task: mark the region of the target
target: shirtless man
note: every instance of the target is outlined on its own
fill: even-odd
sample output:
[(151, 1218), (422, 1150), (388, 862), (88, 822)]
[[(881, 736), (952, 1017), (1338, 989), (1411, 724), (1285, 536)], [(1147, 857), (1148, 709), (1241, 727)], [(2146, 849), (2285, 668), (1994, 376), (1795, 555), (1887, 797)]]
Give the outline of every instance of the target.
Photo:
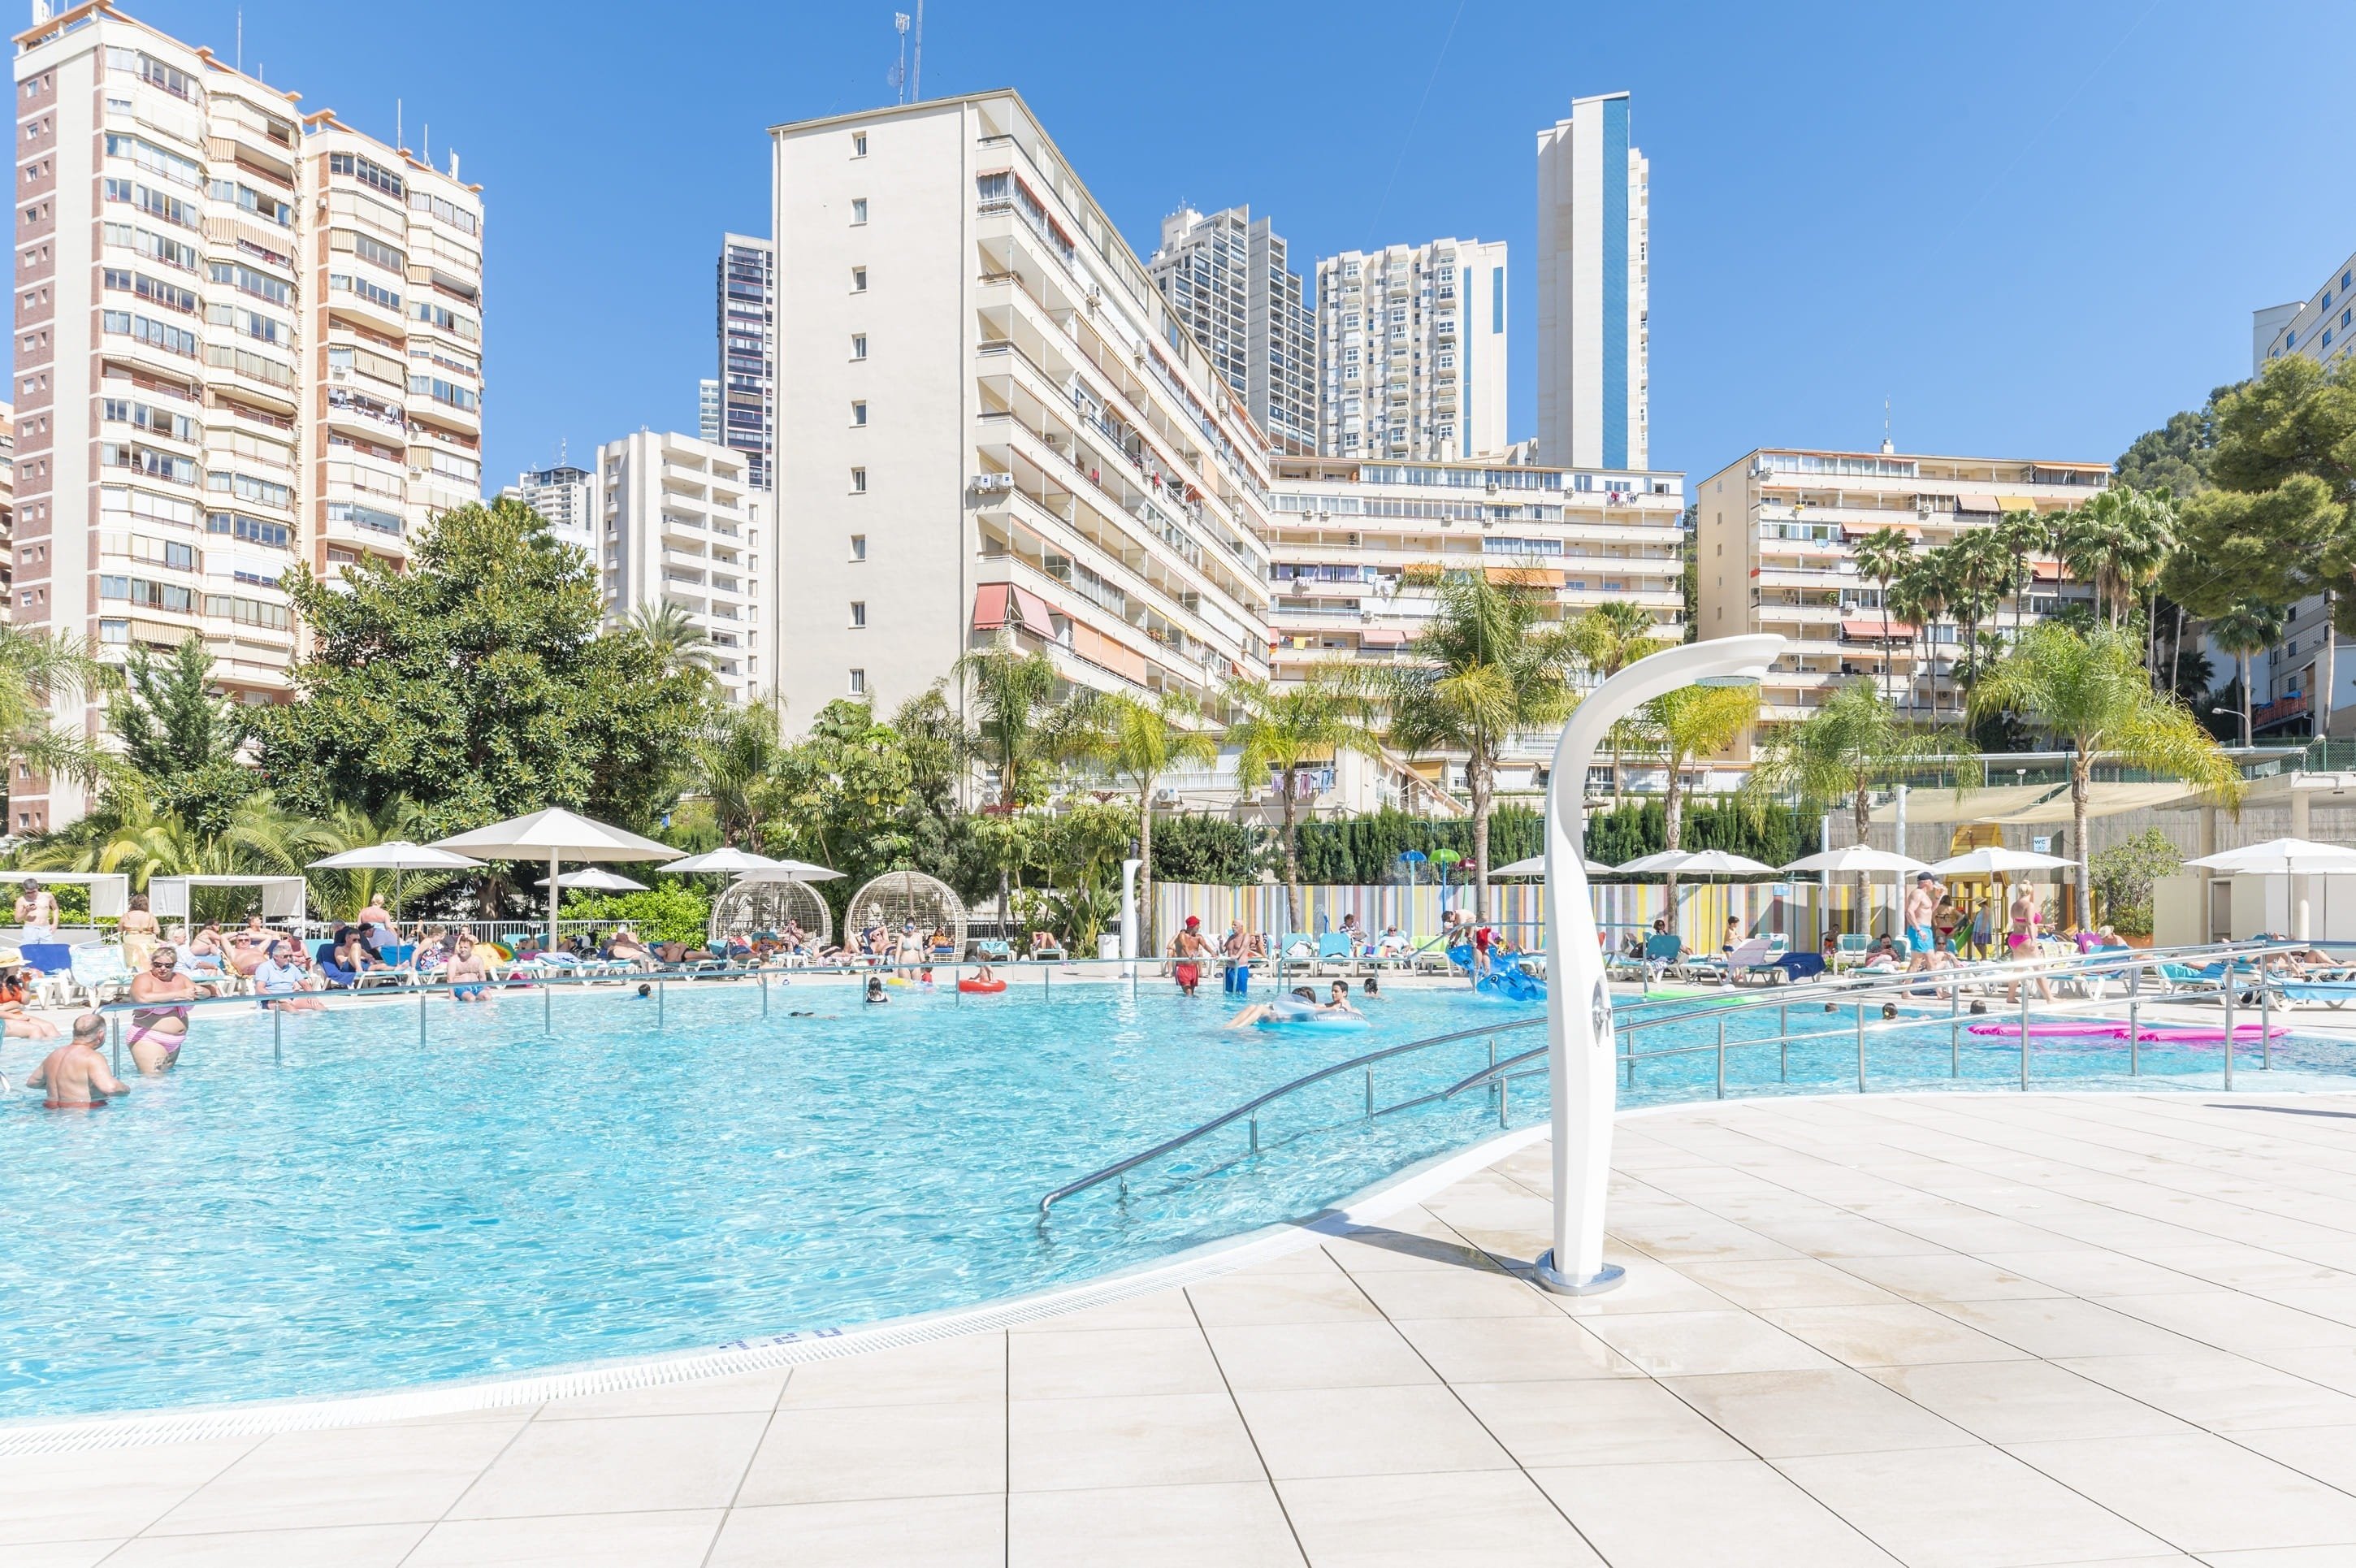
[(487, 983), (489, 978), (488, 967), (470, 932), (462, 932), (457, 940), (457, 947), (449, 965), (446, 977), (452, 985), (451, 999), (456, 1003), (480, 1003), (488, 1000)]
[(26, 878), (21, 885), (19, 893), (14, 903), (14, 923), (25, 929), (24, 940), (33, 942), (53, 940), (59, 918), (58, 901), (37, 879)]
[(1351, 1002), (1349, 987), (1346, 981), (1337, 979), (1332, 982), (1329, 999), (1322, 1007), (1320, 1011), (1345, 1014), (1356, 1016), (1364, 1016)]
[(112, 1076), (100, 1049), (108, 1027), (102, 1015), (87, 1011), (75, 1018), (70, 1041), (51, 1052), (27, 1079), (27, 1087), (46, 1089), (45, 1110), (89, 1110), (103, 1107), (111, 1095), (127, 1094), (129, 1086)]
[(1210, 944), (1200, 935), (1200, 917), (1189, 916), (1185, 921), (1184, 928), (1172, 941), (1171, 950), (1173, 959), (1173, 976), (1183, 994), (1194, 996), (1201, 976), (1201, 961), (1211, 953)]
[(175, 1067), (187, 1037), (191, 1007), (198, 993), (193, 980), (177, 972), (177, 950), (167, 944), (156, 946), (150, 955), (147, 968), (130, 981), (129, 993), (134, 1004), (126, 1041), (138, 1069), (144, 1075), (157, 1076)]
[(1929, 871), (1918, 873), (1916, 882), (1906, 897), (1903, 917), (1911, 955), (1909, 970), (1919, 970), (1930, 967), (1930, 956), (1937, 945), (1933, 924), (1935, 911), (1946, 890)]

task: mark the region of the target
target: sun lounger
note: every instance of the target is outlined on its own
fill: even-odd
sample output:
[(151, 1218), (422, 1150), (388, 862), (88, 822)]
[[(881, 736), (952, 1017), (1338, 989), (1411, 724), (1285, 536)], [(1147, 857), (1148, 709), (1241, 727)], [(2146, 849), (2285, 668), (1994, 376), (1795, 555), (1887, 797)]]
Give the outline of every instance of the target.
[(1350, 935), (1341, 932), (1329, 932), (1320, 935), (1314, 969), (1318, 974), (1347, 976), (1355, 972), (1356, 966), (1355, 946)]
[(103, 942), (78, 943), (69, 949), (69, 971), (72, 983), (94, 1006), (118, 996), (127, 996), (132, 974), (124, 963), (120, 950)]
[(2268, 988), (2287, 1005), (2319, 1005), (2337, 1010), (2356, 1001), (2356, 983), (2300, 981), (2276, 978), (2269, 976)]

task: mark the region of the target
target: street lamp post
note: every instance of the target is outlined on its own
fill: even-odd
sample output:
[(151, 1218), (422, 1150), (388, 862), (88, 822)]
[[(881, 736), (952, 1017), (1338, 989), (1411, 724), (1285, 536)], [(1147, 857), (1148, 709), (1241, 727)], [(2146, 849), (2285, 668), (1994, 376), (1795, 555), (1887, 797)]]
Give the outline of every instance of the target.
[(1552, 1248), (1537, 1261), (1535, 1275), (1545, 1289), (1580, 1295), (1608, 1290), (1621, 1282), (1622, 1270), (1602, 1263), (1604, 1214), (1616, 1097), (1611, 1006), (1583, 860), (1586, 773), (1612, 725), (1645, 702), (1689, 684), (1755, 684), (1785, 645), (1783, 637), (1765, 633), (1676, 646), (1631, 664), (1585, 697), (1566, 724), (1554, 753), (1547, 791), (1545, 904), (1548, 961), (1548, 1015), (1555, 1207)]

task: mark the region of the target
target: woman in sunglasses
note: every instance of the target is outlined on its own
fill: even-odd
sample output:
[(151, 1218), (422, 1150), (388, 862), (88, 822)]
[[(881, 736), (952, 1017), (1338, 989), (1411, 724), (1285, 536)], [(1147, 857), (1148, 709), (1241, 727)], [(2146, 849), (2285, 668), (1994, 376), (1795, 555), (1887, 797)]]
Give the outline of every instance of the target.
[(130, 996), (134, 1004), (126, 1043), (142, 1075), (157, 1076), (175, 1067), (186, 1037), (197, 988), (192, 979), (177, 972), (177, 950), (171, 944), (160, 944), (150, 952), (146, 968), (131, 981)]

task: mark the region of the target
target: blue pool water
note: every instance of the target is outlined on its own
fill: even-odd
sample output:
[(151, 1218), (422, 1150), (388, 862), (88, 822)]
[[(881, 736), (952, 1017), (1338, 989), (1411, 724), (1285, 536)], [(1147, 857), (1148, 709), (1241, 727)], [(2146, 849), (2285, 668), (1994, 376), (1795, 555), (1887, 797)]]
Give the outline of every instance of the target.
[[(1318, 1067), (1443, 1031), (1531, 1019), (1536, 1010), (1447, 993), (1405, 993), (1379, 1004), (1367, 1032), (1226, 1031), (1223, 999), (1058, 982), (1052, 992), (965, 999), (903, 991), (890, 1008), (865, 1008), (841, 985), (776, 987), (766, 1020), (752, 987), (671, 987), (664, 1011), (611, 990), (555, 996), (552, 1035), (537, 992), (508, 993), (483, 1008), (431, 1000), (423, 1047), (413, 999), (286, 1020), (277, 1062), (271, 1019), (242, 1008), (204, 1013), (178, 1072), (95, 1114), (48, 1114), (20, 1090), (0, 1106), (0, 1206), (12, 1232), (0, 1259), (0, 1420), (349, 1392), (669, 1352), (980, 1303), (1104, 1274), (1295, 1216), (1497, 1130), (1497, 1101), (1481, 1093), (1366, 1122), (1365, 1080), (1354, 1073), (1269, 1109), (1255, 1159), (1240, 1126), (1038, 1219), (1040, 1195)], [(1854, 1089), (1854, 1015), (1794, 1007), (1792, 1027), (1826, 1033), (1787, 1050), (1757, 1043), (1781, 1024), (1775, 1009), (1728, 1015), (1727, 1094)], [(1953, 1032), (1943, 1009), (1889, 1032), (1869, 1016), (1869, 1088), (2018, 1083), (2019, 1044)], [(1629, 1106), (1710, 1097), (1719, 1086), (1714, 1010), (1689, 1001), (1622, 1006), (1622, 1024), (1675, 1013), (1686, 1021), (1634, 1034), (1638, 1049), (1703, 1048), (1641, 1062), (1620, 1093)], [(2277, 1041), (2270, 1076), (2249, 1047), (2240, 1056), (2243, 1089), (2348, 1082), (2351, 1052), (2328, 1040)], [(2030, 1065), (2037, 1088), (2128, 1085), (2124, 1045), (2039, 1040)], [(1387, 1105), (1462, 1078), (1489, 1059), (1480, 1036), (1378, 1069), (1376, 1101)], [(2138, 1064), (2151, 1087), (2218, 1085), (2217, 1047), (2147, 1047)], [(1545, 1115), (1542, 1081), (1514, 1084), (1507, 1109), (1515, 1125)], [(37, 1054), (32, 1042), (6, 1042), (0, 1069), (18, 1084)], [(1498, 1036), (1501, 1055), (1539, 1045), (1542, 1030)]]
[[(1065, 982), (1052, 991), (970, 999), (900, 990), (894, 1006), (867, 1009), (841, 984), (775, 987), (767, 1019), (751, 986), (669, 987), (665, 1012), (610, 989), (553, 997), (555, 1033), (543, 1033), (541, 994), (516, 991), (477, 1008), (431, 999), (423, 1048), (414, 1000), (284, 1019), (283, 1063), (273, 1065), (273, 1020), (245, 1007), (201, 1013), (178, 1071), (93, 1114), (45, 1113), (20, 1086), (0, 1108), (0, 1207), (12, 1234), (0, 1257), (0, 1420), (378, 1390), (431, 1380), (522, 1372), (964, 1305), (1092, 1277), (1301, 1212), (1494, 1127), (1481, 1107), (1394, 1120), (1369, 1137), (1303, 1141), (1284, 1158), (1205, 1182), (1174, 1165), (1150, 1203), (1099, 1194), (1038, 1225), (1042, 1194), (1319, 1066), (1367, 1050), (1530, 1010), (1430, 992), (1377, 1002), (1369, 1031), (1226, 1031), (1225, 1000)], [(39, 1054), (30, 1041), (0, 1048), (0, 1069), (18, 1086)], [(1460, 1076), (1482, 1058), (1461, 1053), (1418, 1067), (1422, 1082)], [(1411, 1087), (1404, 1068), (1381, 1082), (1386, 1096)]]

